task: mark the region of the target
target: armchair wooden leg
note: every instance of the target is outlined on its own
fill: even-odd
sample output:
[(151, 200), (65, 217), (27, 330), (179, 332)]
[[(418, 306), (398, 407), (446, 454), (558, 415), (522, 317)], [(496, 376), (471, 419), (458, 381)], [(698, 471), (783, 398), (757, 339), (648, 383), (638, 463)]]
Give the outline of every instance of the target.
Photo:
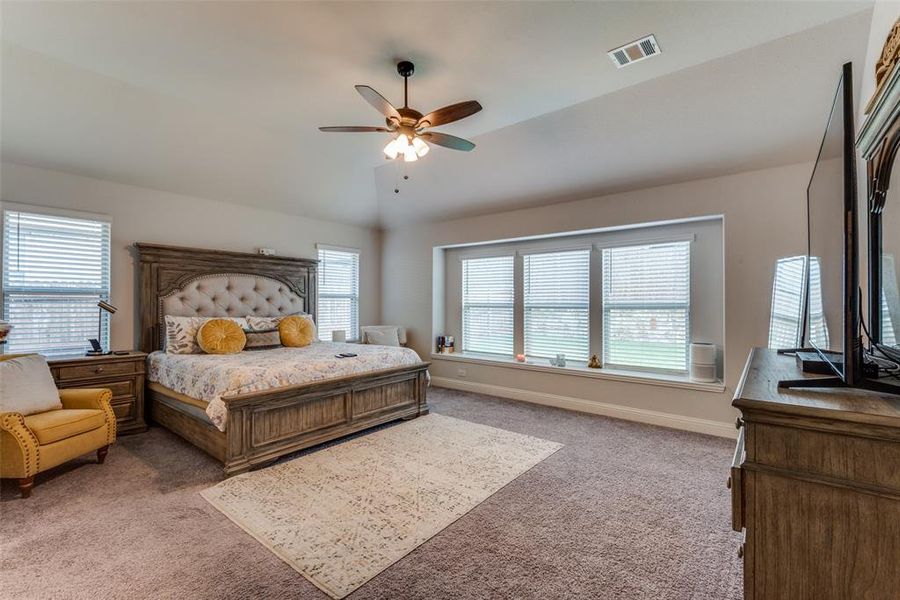
[(20, 492), (21, 498), (25, 499), (30, 497), (34, 481), (34, 477), (29, 477), (25, 478), (20, 478), (18, 481), (18, 485)]
[(103, 464), (107, 455), (109, 449), (109, 445), (107, 445), (102, 447), (97, 450), (97, 459), (99, 464)]

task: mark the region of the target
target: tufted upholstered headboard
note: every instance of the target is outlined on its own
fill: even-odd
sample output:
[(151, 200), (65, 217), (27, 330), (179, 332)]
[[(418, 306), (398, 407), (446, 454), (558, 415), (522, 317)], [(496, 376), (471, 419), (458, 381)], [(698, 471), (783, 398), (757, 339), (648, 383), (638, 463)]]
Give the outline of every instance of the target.
[(140, 269), (140, 350), (150, 352), (162, 348), (164, 315), (187, 316), (274, 316), (302, 311), (316, 316), (316, 260), (233, 252), (135, 243)]

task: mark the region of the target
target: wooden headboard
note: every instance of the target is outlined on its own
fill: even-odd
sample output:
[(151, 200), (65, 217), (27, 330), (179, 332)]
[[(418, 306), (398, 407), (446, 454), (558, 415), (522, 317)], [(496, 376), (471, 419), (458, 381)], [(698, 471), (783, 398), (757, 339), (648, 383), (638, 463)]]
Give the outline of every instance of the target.
[[(161, 245), (135, 242), (139, 264), (140, 290), (140, 350), (147, 352), (162, 349), (163, 302), (178, 305), (179, 295), (202, 294), (204, 280), (220, 286), (216, 292), (224, 297), (203, 295), (204, 304), (200, 309), (186, 298), (183, 310), (171, 314), (196, 314), (212, 316), (247, 316), (232, 314), (231, 302), (240, 305), (245, 299), (241, 295), (248, 295), (247, 301), (252, 307), (257, 299), (261, 307), (257, 314), (251, 307), (251, 313), (272, 317), (273, 311), (288, 310), (281, 305), (316, 316), (316, 280), (317, 260)], [(263, 288), (278, 296), (274, 301), (281, 304), (274, 306), (272, 298), (262, 298), (256, 287), (245, 289), (247, 282), (258, 281)], [(245, 286), (231, 293), (231, 283)]]

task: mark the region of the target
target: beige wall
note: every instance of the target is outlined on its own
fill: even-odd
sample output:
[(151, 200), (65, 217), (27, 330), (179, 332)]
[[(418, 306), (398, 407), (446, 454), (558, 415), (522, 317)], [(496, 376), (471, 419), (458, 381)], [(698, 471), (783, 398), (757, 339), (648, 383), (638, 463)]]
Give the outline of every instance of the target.
[(360, 324), (378, 323), (380, 314), (380, 232), (376, 230), (295, 216), (200, 198), (184, 196), (41, 169), (3, 163), (0, 173), (0, 196), (5, 203), (18, 203), (104, 214), (111, 219), (112, 250), (111, 255), (112, 284), (111, 300), (120, 310), (111, 320), (112, 347), (116, 349), (134, 348), (136, 343), (136, 281), (133, 258), (128, 247), (136, 241), (250, 252), (261, 246), (274, 248), (279, 255), (316, 258), (315, 243), (322, 243), (360, 248)]
[[(384, 322), (409, 326), (410, 342), (421, 355), (428, 356), (431, 352), (433, 247), (546, 234), (724, 214), (725, 300), (725, 393), (703, 392), (627, 382), (601, 380), (480, 365), (465, 364), (467, 381), (622, 406), (640, 411), (654, 411), (726, 423), (735, 419), (730, 402), (749, 349), (767, 344), (770, 295), (775, 260), (780, 257), (805, 253), (806, 237), (805, 190), (813, 164), (800, 164), (607, 196), (599, 198), (445, 222), (411, 225), (383, 232), (382, 302)], [(431, 373), (437, 377), (456, 379), (459, 363), (435, 359)]]

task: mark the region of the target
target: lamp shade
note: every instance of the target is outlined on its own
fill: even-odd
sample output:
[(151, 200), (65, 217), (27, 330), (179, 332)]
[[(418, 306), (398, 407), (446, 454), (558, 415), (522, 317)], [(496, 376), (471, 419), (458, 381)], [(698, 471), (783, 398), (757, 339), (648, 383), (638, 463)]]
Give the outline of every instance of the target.
[(111, 314), (117, 313), (117, 307), (114, 306), (105, 301), (101, 300), (96, 304), (99, 308)]

